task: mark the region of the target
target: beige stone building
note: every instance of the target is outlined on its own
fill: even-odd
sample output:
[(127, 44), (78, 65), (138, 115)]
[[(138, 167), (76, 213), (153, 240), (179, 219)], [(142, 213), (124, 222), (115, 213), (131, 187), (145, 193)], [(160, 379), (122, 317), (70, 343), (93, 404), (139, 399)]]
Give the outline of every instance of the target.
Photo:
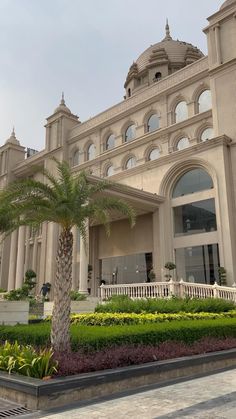
[[(176, 276), (190, 282), (213, 283), (218, 277), (217, 267), (222, 266), (227, 270), (227, 281), (230, 286), (236, 278), (236, 227), (235, 223), (236, 167), (236, 0), (226, 0), (218, 11), (208, 18), (208, 26), (204, 29), (208, 44), (208, 56), (204, 56), (199, 49), (189, 43), (173, 40), (167, 22), (164, 39), (145, 50), (130, 67), (125, 83), (126, 96), (124, 100), (85, 122), (81, 122), (67, 107), (63, 96), (60, 104), (47, 119), (45, 149), (34, 154), (29, 149), (26, 157), (25, 149), (16, 138), (14, 132), (0, 149), (0, 187), (15, 179), (34, 175), (32, 168), (36, 165), (55, 170), (51, 156), (67, 160), (75, 172), (86, 170), (96, 177), (108, 177), (114, 181), (127, 186), (125, 190), (116, 186), (110, 193), (122, 197), (132, 203), (138, 215), (136, 225), (131, 231), (126, 219), (113, 219), (111, 235), (108, 239), (101, 225), (89, 225), (89, 252), (85, 251), (77, 230), (74, 231), (73, 267), (73, 287), (96, 296), (102, 279), (106, 284), (147, 282), (151, 268), (155, 272), (156, 280), (164, 280), (164, 266), (167, 261), (176, 262)], [(1, 262), (0, 287), (10, 289), (21, 286), (25, 270), (31, 268), (37, 272), (38, 288), (46, 281), (53, 283), (58, 229), (55, 224), (43, 224), (40, 231), (36, 232), (24, 227), (13, 233), (1, 246)], [(92, 266), (91, 279), (87, 278), (88, 264)]]

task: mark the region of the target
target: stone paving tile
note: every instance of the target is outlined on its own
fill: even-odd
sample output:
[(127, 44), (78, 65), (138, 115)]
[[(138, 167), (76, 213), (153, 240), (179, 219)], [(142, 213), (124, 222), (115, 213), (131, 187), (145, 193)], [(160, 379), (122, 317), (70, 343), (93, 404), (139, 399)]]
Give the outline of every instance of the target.
[(91, 404), (81, 404), (70, 409), (63, 409), (50, 413), (42, 412), (29, 416), (24, 416), (33, 418), (62, 419), (66, 418), (71, 419), (144, 419), (180, 419), (184, 418), (191, 419), (236, 419), (236, 370), (229, 370), (221, 373), (179, 383), (160, 388), (153, 389), (113, 399), (98, 401)]

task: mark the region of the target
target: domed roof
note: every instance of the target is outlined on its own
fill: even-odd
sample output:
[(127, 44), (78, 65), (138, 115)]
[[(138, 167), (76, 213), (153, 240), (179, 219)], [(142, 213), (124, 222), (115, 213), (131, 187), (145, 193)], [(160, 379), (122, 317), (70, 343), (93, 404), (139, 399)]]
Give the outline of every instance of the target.
[(191, 44), (169, 38), (171, 39), (165, 39), (162, 41), (151, 46), (140, 55), (136, 62), (139, 72), (145, 69), (149, 65), (152, 60), (152, 56), (159, 50), (164, 50), (167, 55), (168, 59), (171, 63), (185, 63), (187, 50), (190, 48), (195, 50), (195, 52), (199, 55), (198, 59), (199, 58), (203, 57), (203, 53), (196, 47)]
[[(203, 53), (196, 47), (189, 43), (177, 40), (173, 40), (170, 34), (168, 20), (165, 28), (166, 36), (162, 41), (155, 44), (146, 49), (131, 66), (127, 75), (124, 87), (126, 88), (129, 96), (130, 96), (130, 92), (129, 83), (134, 79), (134, 85), (139, 86), (141, 80), (141, 84), (145, 84), (144, 79), (148, 73), (148, 84), (158, 81), (158, 77), (153, 79), (153, 69), (156, 69), (158, 74), (166, 76), (198, 60), (203, 57)], [(132, 91), (134, 91), (136, 87), (132, 86)]]
[(168, 22), (167, 21), (166, 28), (166, 35), (164, 39), (160, 42), (156, 43), (145, 50), (138, 58), (136, 62), (137, 66), (138, 72), (140, 72), (146, 68), (152, 62), (155, 55), (162, 51), (166, 53), (168, 59), (171, 63), (182, 64), (186, 64), (186, 55), (189, 50), (196, 53), (197, 55), (196, 59), (203, 57), (203, 53), (196, 47), (189, 43), (177, 40), (173, 40), (170, 34)]
[(66, 106), (64, 98), (64, 93), (62, 93), (62, 96), (60, 104), (55, 110), (54, 113), (61, 112), (61, 111), (64, 112), (71, 114), (71, 113), (70, 109)]
[(11, 135), (6, 141), (5, 143), (7, 144), (9, 143), (17, 145), (20, 145), (19, 139), (18, 141), (15, 134), (14, 126), (13, 129)]
[(220, 8), (220, 10), (221, 10), (229, 6), (234, 4), (234, 2), (236, 6), (236, 0), (226, 0), (222, 5)]

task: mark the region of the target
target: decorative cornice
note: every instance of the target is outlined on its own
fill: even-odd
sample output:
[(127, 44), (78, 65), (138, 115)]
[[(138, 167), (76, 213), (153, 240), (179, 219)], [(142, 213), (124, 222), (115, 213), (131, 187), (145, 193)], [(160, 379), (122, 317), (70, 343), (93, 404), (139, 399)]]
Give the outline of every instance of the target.
[(221, 9), (210, 16), (206, 19), (210, 22), (209, 26), (203, 29), (203, 32), (206, 33), (217, 23), (220, 22), (226, 18), (227, 18), (235, 13), (236, 9), (235, 4), (231, 4), (225, 8)]
[[(119, 184), (111, 182), (110, 187), (108, 187), (107, 192), (112, 192), (116, 193), (120, 195), (126, 196), (132, 199), (132, 198), (141, 201), (145, 202), (147, 204), (151, 204), (156, 206), (157, 204), (162, 203), (165, 199), (165, 197), (145, 191), (127, 185)], [(94, 176), (88, 176), (89, 181), (94, 184), (101, 182), (101, 178)]]
[(215, 75), (216, 74), (221, 71), (229, 68), (233, 66), (235, 66), (236, 62), (236, 58), (234, 58), (226, 62), (221, 64), (217, 64), (215, 67), (211, 67), (209, 70), (209, 76)]
[(124, 114), (133, 112), (138, 107), (142, 107), (145, 103), (159, 95), (166, 93), (173, 88), (179, 88), (181, 84), (192, 78), (197, 76), (198, 78), (202, 77), (202, 73), (208, 71), (208, 57), (203, 57), (197, 61), (165, 78), (141, 91), (132, 97), (125, 100), (103, 112), (73, 128), (72, 127), (70, 141), (75, 137), (81, 136), (85, 133), (98, 128), (103, 124), (112, 123), (115, 118), (120, 119)]

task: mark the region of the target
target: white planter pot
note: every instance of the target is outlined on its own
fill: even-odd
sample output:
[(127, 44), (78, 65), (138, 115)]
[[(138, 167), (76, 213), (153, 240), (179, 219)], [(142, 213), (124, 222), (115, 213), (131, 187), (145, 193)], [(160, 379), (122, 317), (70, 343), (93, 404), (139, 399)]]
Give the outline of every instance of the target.
[(5, 301), (0, 301), (0, 325), (9, 325), (24, 324), (28, 324), (29, 312), (29, 302), (27, 301), (11, 301), (3, 300)]

